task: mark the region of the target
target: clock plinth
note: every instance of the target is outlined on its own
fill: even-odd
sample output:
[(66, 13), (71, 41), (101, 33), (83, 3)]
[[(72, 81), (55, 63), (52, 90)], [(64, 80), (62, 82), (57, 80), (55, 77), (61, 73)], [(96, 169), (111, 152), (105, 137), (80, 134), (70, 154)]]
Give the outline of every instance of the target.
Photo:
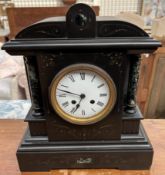
[(150, 144), (142, 125), (140, 125), (140, 129), (139, 133), (133, 136), (128, 134), (123, 134), (120, 140), (110, 141), (83, 141), (85, 142), (77, 141), (67, 141), (49, 142), (47, 137), (33, 137), (29, 134), (29, 130), (26, 131), (23, 141), (19, 148), (17, 152), (17, 156), (21, 171), (50, 171), (56, 169), (79, 169), (86, 168), (84, 169), (103, 168), (119, 169), (123, 170), (128, 169), (136, 170), (149, 169), (152, 162), (153, 152), (152, 146)]
[(160, 46), (159, 42), (149, 37), (147, 33), (138, 27), (125, 21), (103, 17), (96, 17), (93, 11), (89, 6), (82, 4), (76, 4), (70, 8), (65, 18), (63, 17), (50, 18), (39, 22), (23, 30), (17, 35), (15, 39), (4, 44), (2, 48), (12, 55), (24, 55), (25, 64), (31, 97), (32, 105), (30, 110), (26, 117), (25, 122), (28, 122), (28, 129), (17, 151), (17, 158), (21, 171), (48, 171), (60, 168), (106, 168), (129, 169), (149, 169), (152, 162), (153, 150), (145, 132), (139, 121), (143, 118), (136, 103), (136, 92), (140, 59), (140, 54), (153, 52)]

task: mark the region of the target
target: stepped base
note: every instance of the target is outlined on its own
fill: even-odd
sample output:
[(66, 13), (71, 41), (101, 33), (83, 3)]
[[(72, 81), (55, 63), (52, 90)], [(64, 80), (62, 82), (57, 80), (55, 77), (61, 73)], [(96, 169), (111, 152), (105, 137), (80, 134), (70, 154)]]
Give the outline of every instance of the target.
[(47, 137), (39, 137), (35, 136), (31, 137), (28, 129), (17, 152), (17, 156), (21, 172), (22, 171), (28, 171), (26, 172), (35, 171), (50, 171), (54, 169), (79, 169), (83, 168), (87, 169), (94, 168), (101, 168), (124, 169), (149, 169), (152, 163), (153, 151), (152, 147), (148, 139), (141, 124), (139, 134), (135, 134), (127, 135), (126, 134), (122, 135), (121, 140), (107, 141), (77, 141), (49, 142)]

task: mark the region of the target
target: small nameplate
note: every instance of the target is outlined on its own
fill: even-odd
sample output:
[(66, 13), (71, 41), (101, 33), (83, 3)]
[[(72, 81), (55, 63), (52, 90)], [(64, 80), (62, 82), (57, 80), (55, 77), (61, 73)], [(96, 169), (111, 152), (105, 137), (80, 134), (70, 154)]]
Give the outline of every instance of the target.
[(92, 163), (92, 158), (81, 158), (77, 160), (77, 164), (88, 164)]

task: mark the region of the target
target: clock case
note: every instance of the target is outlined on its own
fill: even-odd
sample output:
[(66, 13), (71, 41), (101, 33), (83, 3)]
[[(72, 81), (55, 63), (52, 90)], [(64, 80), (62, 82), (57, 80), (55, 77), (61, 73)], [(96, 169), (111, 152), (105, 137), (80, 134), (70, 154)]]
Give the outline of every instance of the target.
[[(96, 17), (94, 11), (88, 6), (84, 4), (76, 4), (70, 8), (65, 17), (55, 17), (46, 19), (30, 26), (19, 32), (14, 39), (4, 44), (2, 48), (12, 55), (23, 55), (26, 69), (32, 104), (31, 108), (24, 121), (28, 123), (28, 127), (17, 151), (17, 158), (21, 171), (48, 171), (59, 168), (106, 168), (129, 169), (149, 169), (152, 162), (153, 150), (142, 125), (140, 121), (143, 117), (136, 103), (136, 92), (140, 59), (140, 54), (153, 52), (160, 46), (159, 42), (149, 37), (147, 33), (138, 27), (128, 22), (109, 17)], [(77, 63), (86, 63), (98, 66), (107, 72), (112, 78), (115, 84), (117, 91), (117, 98), (116, 103), (112, 111), (102, 120), (96, 123), (82, 126), (70, 123), (64, 120), (53, 110), (49, 100), (49, 90), (51, 82), (56, 74), (66, 66)]]

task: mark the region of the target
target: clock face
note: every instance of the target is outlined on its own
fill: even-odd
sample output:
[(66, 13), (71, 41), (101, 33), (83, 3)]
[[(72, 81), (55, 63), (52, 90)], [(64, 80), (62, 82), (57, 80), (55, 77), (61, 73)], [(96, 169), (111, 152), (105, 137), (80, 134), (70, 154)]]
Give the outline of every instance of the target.
[(114, 84), (110, 76), (103, 70), (93, 65), (87, 64), (75, 64), (65, 68), (57, 74), (53, 80), (50, 87), (50, 98), (52, 106), (57, 113), (64, 119), (72, 123), (77, 124), (83, 125), (95, 123), (105, 117), (112, 109), (115, 103), (116, 99), (116, 89)]

